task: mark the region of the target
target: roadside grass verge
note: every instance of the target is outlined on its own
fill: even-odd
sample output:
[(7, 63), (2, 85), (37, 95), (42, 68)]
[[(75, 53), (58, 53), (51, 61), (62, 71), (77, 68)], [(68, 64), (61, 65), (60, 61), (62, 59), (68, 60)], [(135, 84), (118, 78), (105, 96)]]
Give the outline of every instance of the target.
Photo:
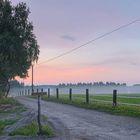
[(4, 116), (6, 117), (10, 115), (11, 114), (16, 113), (17, 115), (16, 117), (9, 120), (10, 119), (5, 119), (5, 121), (3, 116), (2, 119), (3, 118), (1, 121), (0, 119), (0, 135), (4, 135), (4, 128), (8, 125), (12, 125), (17, 122), (18, 118), (19, 118), (18, 113), (25, 111), (26, 111), (26, 108), (23, 106), (17, 101), (13, 98), (9, 98), (1, 97), (0, 100), (0, 118), (1, 120), (1, 116), (5, 115)]
[(4, 128), (8, 125), (11, 125), (17, 122), (15, 121), (17, 120), (3, 120), (1, 121), (0, 122), (0, 134), (1, 136), (4, 132)]
[[(16, 114), (16, 118), (14, 120), (14, 118), (9, 120), (1, 120), (0, 121), (0, 135), (4, 135), (7, 134), (4, 130), (6, 126), (11, 125), (12, 125), (17, 122), (17, 121), (23, 117), (20, 113), (26, 111), (27, 109), (17, 101), (13, 98), (6, 98), (2, 97), (1, 99), (0, 97), (0, 116), (3, 115), (5, 116), (9, 116), (9, 115), (14, 113)], [(36, 121), (34, 120), (32, 121), (26, 125), (25, 125), (22, 127), (16, 129), (12, 132), (7, 135), (11, 136), (21, 135), (24, 136), (37, 136), (38, 132), (38, 126)], [(47, 135), (45, 136), (50, 137), (54, 136), (54, 132), (52, 128), (48, 125), (46, 125), (48, 123), (44, 123), (46, 124), (44, 125), (42, 125), (42, 129), (43, 133), (42, 135)], [(47, 118), (45, 116), (41, 116), (43, 122), (41, 123), (47, 122)], [(3, 117), (2, 117), (2, 119), (4, 119)], [(0, 118), (1, 119), (1, 118), (1, 117)]]
[(4, 97), (0, 98), (0, 114), (3, 113), (18, 113), (22, 112), (26, 110), (24, 106), (22, 105), (17, 101), (13, 98), (7, 98)]
[[(18, 135), (29, 136), (37, 136), (38, 132), (38, 126), (36, 122), (34, 121), (31, 122), (31, 123), (20, 128), (15, 129), (15, 130), (8, 135), (13, 136)], [(42, 128), (43, 135), (45, 135), (49, 137), (52, 137), (54, 134), (53, 130), (47, 125), (43, 125)]]
[[(140, 106), (134, 105), (122, 104), (118, 104), (116, 107), (112, 106), (112, 95), (90, 95), (89, 102), (89, 104), (87, 104), (85, 100), (86, 100), (85, 95), (73, 94), (72, 97), (72, 101), (69, 100), (69, 95), (67, 94), (60, 94), (59, 97), (59, 99), (56, 99), (56, 96), (52, 95), (48, 98), (47, 96), (43, 96), (42, 99), (47, 101), (51, 101), (66, 104), (68, 104), (84, 108), (92, 109), (100, 111), (107, 112), (111, 114), (127, 116), (136, 117), (140, 117)], [(125, 103), (129, 103), (136, 104), (140, 105), (140, 99), (134, 98), (127, 98), (119, 97), (117, 98), (118, 102)], [(104, 101), (111, 101), (109, 102), (102, 102)]]

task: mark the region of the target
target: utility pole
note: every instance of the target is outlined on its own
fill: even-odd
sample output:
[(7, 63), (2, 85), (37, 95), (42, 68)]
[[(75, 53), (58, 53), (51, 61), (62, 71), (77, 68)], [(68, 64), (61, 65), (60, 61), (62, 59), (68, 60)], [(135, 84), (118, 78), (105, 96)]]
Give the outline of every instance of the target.
[(32, 63), (32, 94), (34, 91), (33, 87), (34, 85), (33, 81), (34, 82), (33, 80), (35, 79), (33, 79), (34, 75), (33, 67), (34, 68)]

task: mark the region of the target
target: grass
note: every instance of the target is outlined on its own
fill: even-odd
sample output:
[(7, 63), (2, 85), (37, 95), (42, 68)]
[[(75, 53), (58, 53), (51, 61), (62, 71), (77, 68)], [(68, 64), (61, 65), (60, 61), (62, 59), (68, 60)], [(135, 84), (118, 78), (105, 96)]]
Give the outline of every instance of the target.
[[(137, 94), (138, 95), (134, 94), (135, 95), (124, 94), (120, 95), (122, 94), (118, 95), (117, 100), (119, 103), (123, 103), (134, 104), (140, 105), (140, 93), (139, 95)], [(96, 95), (92, 95), (88, 96), (90, 97), (89, 99), (91, 102), (95, 100), (101, 100), (99, 101), (105, 100), (103, 101), (108, 101), (112, 102), (112, 95), (110, 94), (94, 94)], [(83, 94), (74, 94), (73, 96), (73, 100), (80, 100), (84, 102), (85, 100), (85, 95)], [(67, 99), (65, 98), (69, 99), (69, 95), (67, 94), (62, 94), (58, 97), (61, 99)]]
[(49, 137), (53, 136), (54, 134), (53, 130), (47, 125), (45, 125), (43, 127), (42, 126), (43, 134), (47, 135)]
[[(38, 127), (37, 123), (33, 121), (34, 122), (32, 122), (29, 124), (23, 127), (15, 129), (14, 131), (10, 133), (10, 136), (20, 135), (27, 136), (36, 136), (38, 132)], [(53, 130), (47, 125), (46, 125), (42, 126), (42, 128), (43, 134), (48, 136), (49, 137), (53, 136), (54, 132), (53, 134)]]
[(17, 101), (13, 98), (7, 98), (4, 97), (0, 98), (0, 114), (3, 113), (12, 113), (16, 112), (16, 113), (25, 111), (26, 110), (25, 107), (24, 107)]
[[(137, 98), (132, 98), (134, 99), (130, 98), (122, 97), (118, 97), (117, 100), (119, 103), (126, 103), (135, 104), (139, 104), (140, 106), (140, 97), (139, 99)], [(100, 100), (111, 101), (112, 101), (112, 97), (110, 96), (94, 96), (92, 97), (94, 101), (94, 99)]]
[(15, 120), (2, 120), (4, 121), (0, 121), (0, 134), (1, 136), (4, 132), (4, 128), (8, 125), (11, 125), (15, 123), (17, 121)]
[[(0, 100), (0, 115), (5, 115), (7, 116), (12, 113), (17, 113), (17, 114), (26, 110), (26, 108), (24, 107), (13, 98), (9, 98), (1, 97)], [(5, 126), (14, 124), (14, 122), (15, 124), (17, 120), (0, 120), (0, 135), (4, 134), (4, 130)], [(16, 117), (15, 119), (17, 119)]]
[(15, 98), (8, 98), (2, 97), (0, 100), (0, 104), (6, 104), (15, 105), (19, 105), (19, 103), (15, 100), (13, 99)]
[[(1, 99), (0, 97), (0, 115), (4, 114), (8, 115), (12, 113), (17, 113), (17, 114), (21, 112), (26, 111), (26, 108), (23, 106), (17, 101), (13, 98), (6, 98), (2, 97)], [(38, 126), (36, 122), (34, 121), (28, 124), (23, 127), (15, 129), (15, 130), (8, 135), (12, 136), (18, 135), (31, 136), (36, 136), (38, 132)], [(4, 133), (4, 129), (7, 125), (11, 125), (15, 123), (16, 123), (17, 120), (2, 120), (4, 121), (0, 121), (0, 135), (3, 135)], [(49, 137), (53, 136), (54, 134), (53, 130), (47, 125), (43, 125), (42, 127), (43, 135), (47, 135)], [(44, 121), (46, 118), (47, 120), (47, 118), (42, 116)]]
[(130, 97), (140, 97), (140, 94), (119, 94), (119, 96), (123, 96)]
[[(136, 97), (136, 95), (131, 95), (131, 96), (127, 94), (122, 94), (124, 95), (118, 95), (117, 100), (119, 103), (125, 103), (136, 104), (140, 105), (140, 95)], [(110, 94), (97, 94), (93, 95), (90, 95), (90, 101), (98, 100), (111, 101), (112, 103), (112, 95)], [(81, 94), (76, 94), (74, 95), (73, 96), (73, 100), (79, 99), (77, 100), (85, 101), (85, 95)], [(64, 98), (69, 98), (69, 96), (65, 94), (66, 95), (62, 94), (63, 95), (59, 96), (61, 100), (61, 98), (64, 99), (62, 98), (66, 99)]]
[[(127, 98), (130, 97), (136, 97), (136, 95), (130, 96), (127, 94), (122, 94), (121, 96), (119, 95), (117, 99), (119, 103), (128, 103), (135, 104), (137, 105), (120, 104), (119, 104), (115, 107), (112, 106), (112, 95), (110, 94), (103, 94), (99, 95), (99, 94), (94, 95), (90, 95), (89, 105), (85, 101), (85, 95), (78, 94), (72, 95), (72, 101), (69, 100), (69, 95), (67, 94), (60, 94), (59, 97), (59, 99), (56, 99), (56, 96), (52, 96), (49, 98), (46, 96), (42, 97), (43, 100), (52, 101), (67, 104), (73, 105), (84, 108), (92, 109), (101, 111), (106, 112), (117, 115), (131, 116), (136, 117), (140, 117), (140, 98)], [(102, 100), (107, 101), (111, 101), (109, 102), (103, 102)], [(138, 94), (137, 97), (140, 97)]]

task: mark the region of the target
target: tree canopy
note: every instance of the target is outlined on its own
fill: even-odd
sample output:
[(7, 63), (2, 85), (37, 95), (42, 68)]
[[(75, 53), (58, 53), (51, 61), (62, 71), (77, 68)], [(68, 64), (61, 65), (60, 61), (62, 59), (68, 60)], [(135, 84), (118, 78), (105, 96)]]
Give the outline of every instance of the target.
[(15, 78), (17, 76), (24, 78), (28, 76), (28, 70), (32, 64), (33, 62), (37, 62), (39, 54), (39, 46), (37, 43), (36, 37), (33, 32), (33, 26), (32, 22), (29, 21), (29, 16), (30, 12), (28, 7), (27, 7), (26, 3), (22, 3), (22, 2), (15, 6), (13, 6), (9, 0), (0, 0), (0, 85), (1, 89), (7, 89), (10, 80)]

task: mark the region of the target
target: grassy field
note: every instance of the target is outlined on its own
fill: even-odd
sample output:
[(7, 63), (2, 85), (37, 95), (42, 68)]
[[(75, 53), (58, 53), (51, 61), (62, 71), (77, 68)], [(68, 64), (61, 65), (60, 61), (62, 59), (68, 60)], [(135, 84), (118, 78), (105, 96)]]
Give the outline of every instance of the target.
[(59, 94), (59, 99), (56, 99), (56, 95), (51, 95), (49, 99), (46, 95), (45, 97), (44, 95), (43, 100), (52, 101), (61, 103), (74, 105), (80, 107), (91, 109), (93, 109), (106, 112), (113, 114), (129, 116), (138, 117), (140, 117), (140, 94), (119, 94), (117, 99), (118, 103), (118, 105), (116, 107), (112, 106), (112, 95), (110, 94), (98, 94), (90, 95), (89, 98), (89, 104), (86, 103), (86, 99), (85, 95), (78, 94), (74, 94), (73, 93), (72, 98), (71, 102), (69, 99), (69, 95), (67, 94)]

